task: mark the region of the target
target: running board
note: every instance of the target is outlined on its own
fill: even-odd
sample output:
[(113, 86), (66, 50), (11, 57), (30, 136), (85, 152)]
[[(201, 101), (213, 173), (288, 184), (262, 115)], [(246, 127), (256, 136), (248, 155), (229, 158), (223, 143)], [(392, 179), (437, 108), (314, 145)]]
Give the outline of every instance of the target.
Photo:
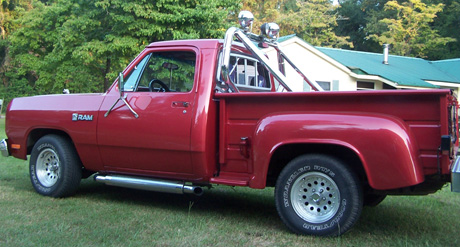
[(120, 175), (97, 175), (94, 177), (95, 181), (104, 183), (108, 185), (137, 189), (159, 192), (171, 193), (178, 194), (194, 194), (200, 196), (204, 193), (203, 188), (199, 186), (186, 185), (185, 182), (177, 181), (173, 181), (154, 179), (151, 178), (135, 177)]

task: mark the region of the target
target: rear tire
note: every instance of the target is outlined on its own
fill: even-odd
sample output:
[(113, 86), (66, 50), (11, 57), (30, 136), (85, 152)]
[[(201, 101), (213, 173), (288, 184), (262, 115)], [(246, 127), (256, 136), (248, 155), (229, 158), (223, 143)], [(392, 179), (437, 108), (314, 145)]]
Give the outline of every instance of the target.
[(80, 183), (82, 175), (82, 166), (77, 153), (72, 143), (67, 138), (57, 135), (47, 135), (38, 140), (34, 146), (31, 155), (29, 166), (29, 171), (32, 184), (35, 190), (41, 195), (53, 197), (64, 197), (69, 196), (75, 193)]
[(349, 231), (358, 220), (362, 210), (363, 202), (363, 198), (362, 191), (359, 180), (353, 171), (337, 159), (324, 155), (314, 154), (316, 155), (302, 155), (289, 162), (287, 166), (283, 169), (278, 178), (275, 189), (275, 200), (277, 210), (282, 220), (288, 228), (298, 234), (302, 234), (322, 236), (337, 236)]

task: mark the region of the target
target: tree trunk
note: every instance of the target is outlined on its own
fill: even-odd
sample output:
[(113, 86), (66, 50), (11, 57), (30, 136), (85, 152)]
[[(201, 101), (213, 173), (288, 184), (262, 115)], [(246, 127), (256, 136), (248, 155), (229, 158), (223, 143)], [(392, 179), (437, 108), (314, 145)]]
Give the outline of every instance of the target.
[(107, 91), (107, 90), (109, 86), (109, 78), (107, 77), (109, 72), (110, 72), (111, 60), (110, 58), (107, 58), (106, 63), (105, 71), (103, 72), (104, 80), (104, 86), (103, 90), (104, 92)]

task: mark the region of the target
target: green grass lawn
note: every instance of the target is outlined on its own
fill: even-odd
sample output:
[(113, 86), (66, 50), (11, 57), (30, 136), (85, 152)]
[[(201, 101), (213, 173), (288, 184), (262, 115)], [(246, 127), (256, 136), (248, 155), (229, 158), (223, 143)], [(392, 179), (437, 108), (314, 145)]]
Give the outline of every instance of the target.
[[(75, 196), (62, 199), (57, 199), (41, 196), (34, 191), (29, 180), (27, 161), (0, 157), (0, 246), (249, 246), (460, 246), (460, 194), (451, 193), (449, 187), (429, 196), (397, 196), (389, 197), (381, 204), (374, 208), (364, 208), (360, 221), (350, 232), (338, 238), (323, 238), (307, 236), (299, 236), (289, 232), (278, 217), (273, 201), (273, 189), (258, 190), (217, 186), (210, 190), (205, 190), (203, 197), (157, 193), (105, 186), (90, 179), (84, 180)], [(4, 138), (2, 118), (0, 122), (0, 137)]]

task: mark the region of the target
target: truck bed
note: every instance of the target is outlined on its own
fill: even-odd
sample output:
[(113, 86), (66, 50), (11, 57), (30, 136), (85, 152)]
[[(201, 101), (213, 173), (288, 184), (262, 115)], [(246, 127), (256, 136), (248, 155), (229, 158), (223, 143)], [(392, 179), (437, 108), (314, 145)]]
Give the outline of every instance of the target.
[[(447, 129), (449, 118), (450, 111), (449, 107), (451, 95), (450, 90), (426, 90), (402, 91), (389, 90), (385, 91), (329, 92), (294, 93), (259, 93), (217, 94), (216, 96), (220, 101), (220, 150), (221, 176), (228, 179), (243, 180), (243, 185), (250, 184), (253, 179), (251, 174), (255, 171), (260, 171), (259, 166), (268, 167), (268, 160), (258, 160), (257, 152), (262, 152), (263, 148), (259, 146), (253, 146), (252, 155), (248, 158), (241, 156), (241, 138), (248, 137), (253, 145), (257, 142), (257, 132), (262, 131), (264, 127), (260, 125), (262, 120), (274, 115), (287, 114), (293, 116), (300, 114), (308, 115), (317, 114), (335, 114), (336, 118), (342, 118), (346, 116), (363, 116), (362, 121), (371, 121), (372, 117), (388, 117), (395, 121), (400, 121), (403, 127), (407, 128), (409, 134), (406, 138), (414, 157), (408, 161), (398, 156), (397, 151), (392, 149), (400, 148), (397, 144), (387, 143), (382, 145), (382, 141), (392, 141), (392, 139), (380, 139), (372, 132), (380, 132), (385, 135), (384, 125), (379, 131), (378, 123), (364, 122), (355, 128), (368, 128), (359, 132), (344, 131), (340, 133), (360, 133), (360, 136), (352, 137), (373, 147), (375, 159), (363, 162), (369, 162), (365, 168), (367, 172), (371, 169), (379, 169), (381, 180), (395, 180), (388, 177), (397, 177), (410, 169), (415, 169), (414, 175), (421, 178), (417, 181), (403, 181), (389, 186), (390, 181), (380, 181), (375, 184), (388, 184), (380, 188), (389, 189), (403, 185), (420, 183), (426, 175), (435, 174), (440, 170), (442, 174), (448, 174), (451, 162), (448, 155), (442, 156), (441, 164), (438, 168), (439, 149), (442, 135), (449, 135), (452, 131)], [(292, 135), (307, 142), (318, 143), (324, 134), (318, 136), (314, 134), (329, 128), (332, 133), (335, 125), (325, 126), (323, 122), (319, 123), (311, 122), (311, 126), (304, 122), (304, 131), (292, 130), (299, 132)], [(323, 142), (337, 144), (339, 140), (350, 144), (351, 149), (353, 145), (350, 136), (330, 136)], [(383, 150), (381, 155), (375, 154), (375, 147), (381, 145)], [(414, 162), (412, 168), (400, 162)], [(277, 146), (273, 146), (269, 152), (273, 155)], [(263, 182), (259, 181), (252, 185), (257, 188)], [(283, 143), (275, 144), (280, 146), (286, 144), (288, 140)], [(365, 154), (357, 154), (364, 159)], [(396, 176), (394, 171), (401, 171)], [(323, 129), (315, 130), (316, 126)], [(353, 129), (353, 125), (348, 128)]]

